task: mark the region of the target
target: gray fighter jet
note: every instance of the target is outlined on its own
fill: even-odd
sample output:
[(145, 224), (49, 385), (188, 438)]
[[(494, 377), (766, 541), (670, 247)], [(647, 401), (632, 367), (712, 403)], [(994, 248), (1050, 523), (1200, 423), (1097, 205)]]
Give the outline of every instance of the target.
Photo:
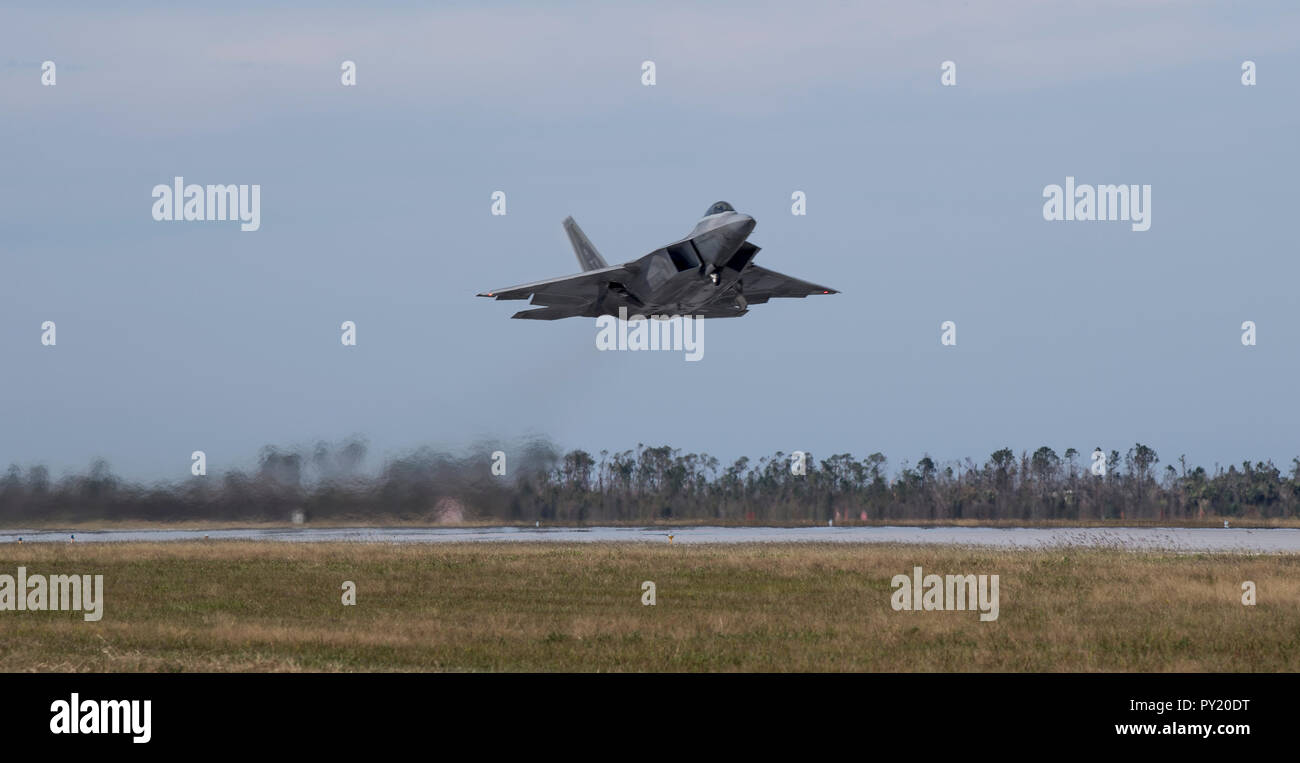
[(756, 225), (754, 218), (737, 212), (730, 204), (721, 201), (713, 204), (687, 237), (625, 264), (610, 267), (570, 216), (562, 222), (584, 273), (496, 290), (477, 295), (502, 300), (528, 300), (541, 308), (516, 312), (512, 318), (550, 320), (571, 317), (617, 316), (623, 307), (624, 315), (730, 317), (745, 315), (750, 305), (764, 303), (773, 298), (801, 298), (809, 295), (839, 293), (833, 289), (813, 284), (758, 266), (752, 261), (760, 248), (746, 240)]

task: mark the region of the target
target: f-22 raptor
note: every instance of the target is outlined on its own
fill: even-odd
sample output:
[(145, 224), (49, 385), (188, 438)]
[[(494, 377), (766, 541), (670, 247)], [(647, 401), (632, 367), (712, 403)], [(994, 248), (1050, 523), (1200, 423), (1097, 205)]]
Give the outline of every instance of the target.
[(540, 308), (516, 312), (513, 319), (551, 320), (572, 317), (620, 316), (656, 316), (738, 317), (747, 313), (750, 305), (764, 303), (773, 298), (801, 298), (815, 294), (834, 294), (837, 290), (806, 282), (756, 265), (752, 262), (760, 248), (746, 240), (757, 224), (751, 216), (739, 213), (724, 200), (713, 204), (688, 236), (623, 265), (609, 266), (571, 216), (562, 222), (584, 273), (491, 291), (477, 295), (506, 301), (529, 299)]

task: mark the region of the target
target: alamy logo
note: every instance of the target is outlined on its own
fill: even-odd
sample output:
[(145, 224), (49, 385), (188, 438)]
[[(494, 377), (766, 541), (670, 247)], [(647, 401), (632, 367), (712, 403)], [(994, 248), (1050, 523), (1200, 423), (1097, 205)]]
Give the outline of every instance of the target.
[(1148, 231), (1151, 225), (1151, 185), (1076, 185), (1074, 176), (1067, 176), (1065, 186), (1051, 184), (1044, 187), (1043, 198), (1047, 199), (1043, 207), (1043, 219), (1050, 221), (1132, 221), (1131, 230), (1136, 231)]
[(245, 232), (256, 231), (260, 228), (260, 185), (212, 185), (184, 184), (183, 176), (175, 176), (173, 185), (161, 184), (154, 186), (152, 193), (153, 199), (152, 214), (154, 221), (241, 221), (240, 229)]
[(25, 567), (18, 567), (16, 576), (0, 573), (0, 611), (84, 611), (83, 620), (90, 622), (100, 621), (103, 614), (103, 575), (36, 575), (28, 575)]
[(898, 588), (891, 596), (891, 606), (896, 611), (960, 611), (980, 609), (979, 620), (985, 622), (998, 620), (999, 612), (999, 575), (922, 575), (922, 567), (914, 567), (912, 577), (902, 574), (894, 576), (891, 581), (891, 588)]
[(637, 351), (642, 350), (661, 350), (684, 351), (686, 361), (699, 361), (703, 355), (703, 316), (672, 316), (654, 315), (650, 321), (645, 316), (634, 314), (630, 318), (626, 307), (619, 307), (619, 316), (601, 315), (596, 320), (598, 331), (595, 342), (598, 351), (615, 350)]
[(69, 700), (55, 700), (50, 707), (52, 715), (49, 727), (52, 734), (133, 734), (133, 743), (148, 743), (151, 738), (151, 700), (80, 700), (78, 693), (72, 693)]

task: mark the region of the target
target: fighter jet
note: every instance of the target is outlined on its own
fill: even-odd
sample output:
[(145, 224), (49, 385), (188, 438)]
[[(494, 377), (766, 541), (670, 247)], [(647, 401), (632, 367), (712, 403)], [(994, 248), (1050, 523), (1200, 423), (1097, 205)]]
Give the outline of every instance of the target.
[(801, 298), (814, 294), (834, 294), (837, 290), (806, 282), (752, 263), (760, 248), (746, 240), (757, 224), (751, 216), (740, 213), (723, 200), (710, 207), (688, 236), (622, 265), (609, 266), (571, 216), (562, 222), (584, 273), (486, 292), (478, 295), (507, 301), (529, 299), (541, 308), (519, 311), (511, 317), (518, 319), (551, 320), (572, 317), (618, 316), (622, 307), (624, 316), (669, 316), (738, 317), (748, 312), (749, 306), (764, 303), (773, 298)]

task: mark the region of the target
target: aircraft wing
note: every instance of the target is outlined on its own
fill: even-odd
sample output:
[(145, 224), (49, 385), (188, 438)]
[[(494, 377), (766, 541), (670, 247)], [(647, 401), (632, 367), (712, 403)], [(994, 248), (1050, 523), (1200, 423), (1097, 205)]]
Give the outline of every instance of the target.
[(801, 298), (816, 294), (835, 294), (837, 290), (804, 281), (751, 263), (741, 274), (741, 280), (745, 301), (750, 304), (762, 303), (771, 298)]
[(578, 274), (485, 292), (478, 295), (503, 300), (521, 300), (531, 298), (531, 304), (545, 306), (542, 310), (522, 311), (511, 317), (526, 318), (552, 319), (582, 315), (606, 295), (611, 283), (624, 284), (632, 280), (635, 275), (627, 268), (621, 265), (591, 270)]

